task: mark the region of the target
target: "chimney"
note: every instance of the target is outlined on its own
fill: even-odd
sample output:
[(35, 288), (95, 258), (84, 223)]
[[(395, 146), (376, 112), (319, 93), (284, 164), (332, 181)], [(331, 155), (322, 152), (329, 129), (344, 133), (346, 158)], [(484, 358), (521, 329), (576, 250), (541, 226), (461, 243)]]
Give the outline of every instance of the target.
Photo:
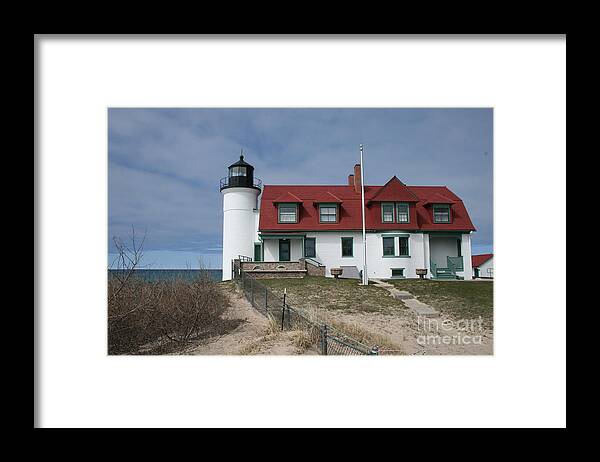
[(354, 176), (355, 175), (352, 174), (348, 175), (348, 186), (354, 186)]
[(360, 164), (355, 164), (354, 169), (354, 191), (359, 194), (361, 193), (361, 173)]

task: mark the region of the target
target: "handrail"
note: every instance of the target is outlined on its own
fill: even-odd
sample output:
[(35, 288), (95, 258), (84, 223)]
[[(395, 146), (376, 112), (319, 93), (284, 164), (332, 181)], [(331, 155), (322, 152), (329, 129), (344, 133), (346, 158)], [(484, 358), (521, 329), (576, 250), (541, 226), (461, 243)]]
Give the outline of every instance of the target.
[(305, 260), (310, 263), (314, 266), (320, 267), (324, 266), (326, 265), (324, 265), (318, 261), (310, 257), (305, 257)]

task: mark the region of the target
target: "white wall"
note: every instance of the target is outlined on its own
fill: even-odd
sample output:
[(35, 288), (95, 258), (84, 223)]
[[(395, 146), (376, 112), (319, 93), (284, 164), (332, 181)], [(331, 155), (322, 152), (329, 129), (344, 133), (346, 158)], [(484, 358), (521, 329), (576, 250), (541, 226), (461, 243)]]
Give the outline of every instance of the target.
[[(447, 267), (447, 256), (454, 256), (458, 255), (457, 238), (451, 237), (437, 237), (430, 238), (430, 234), (416, 233), (408, 233), (401, 231), (391, 231), (383, 233), (367, 233), (367, 269), (369, 277), (386, 279), (391, 277), (391, 268), (404, 268), (404, 276), (408, 278), (417, 278), (416, 268), (429, 268), (429, 252), (440, 267)], [(344, 266), (356, 266), (360, 272), (363, 266), (362, 232), (307, 232), (306, 237), (316, 237), (316, 260), (320, 262), (326, 266), (326, 276), (331, 277), (330, 268)], [(383, 236), (395, 235), (395, 253), (399, 254), (399, 239), (398, 234), (409, 234), (409, 257), (383, 257)], [(464, 271), (456, 274), (467, 279), (472, 279), (471, 256), (471, 243), (469, 234), (462, 234), (461, 251), (464, 263)], [(278, 239), (266, 239), (263, 244), (265, 261), (279, 261)], [(353, 257), (341, 257), (341, 237), (353, 237)], [(297, 260), (303, 256), (303, 244), (301, 239), (291, 239), (291, 260)], [(430, 242), (434, 247), (430, 248)]]
[(302, 239), (290, 239), (291, 245), (290, 244), (291, 250), (291, 259), (292, 261), (296, 261), (303, 257), (304, 256), (303, 241)]
[(231, 279), (231, 260), (242, 254), (253, 258), (254, 252), (254, 243), (257, 237), (256, 233), (257, 227), (256, 214), (255, 209), (257, 205), (257, 198), (260, 192), (251, 188), (227, 188), (222, 190), (223, 198), (223, 256), (222, 265), (223, 275), (222, 279), (227, 280)]
[[(367, 233), (367, 240), (368, 264), (368, 274), (370, 278), (391, 278), (391, 268), (404, 268), (404, 276), (408, 278), (417, 278), (416, 268), (427, 268), (424, 257), (425, 253), (424, 244), (424, 237), (423, 233), (387, 232), (385, 233)], [(383, 257), (383, 237), (391, 234), (409, 234), (409, 257)], [(395, 253), (399, 254), (399, 237), (395, 237)]]
[[(264, 255), (264, 261), (279, 261), (279, 239), (266, 239), (263, 241)], [(303, 239), (290, 239), (290, 261), (296, 261), (303, 257)]]
[[(360, 270), (362, 267), (362, 233), (358, 232), (324, 232), (320, 233), (317, 232), (313, 233), (307, 233), (306, 237), (312, 237), (316, 238), (316, 255), (315, 259), (326, 266), (326, 276), (331, 276), (330, 271), (330, 267), (351, 266), (355, 266)], [(342, 257), (341, 237), (353, 237), (353, 257)]]
[(263, 242), (264, 261), (279, 261), (278, 254), (278, 239), (265, 239)]
[[(397, 233), (367, 233), (367, 271), (370, 278), (391, 278), (391, 268), (404, 268), (405, 277), (413, 278), (417, 276), (414, 268), (425, 268), (424, 253), (424, 235), (421, 233), (409, 234), (409, 257), (383, 257), (383, 236)], [(331, 277), (330, 268), (342, 266), (356, 266), (360, 272), (363, 267), (363, 241), (361, 232), (330, 232), (318, 233), (307, 233), (307, 237), (316, 237), (316, 259), (326, 265), (326, 276)], [(353, 237), (353, 257), (341, 257), (341, 237)], [(398, 237), (395, 237), (395, 243), (396, 253), (398, 253)]]

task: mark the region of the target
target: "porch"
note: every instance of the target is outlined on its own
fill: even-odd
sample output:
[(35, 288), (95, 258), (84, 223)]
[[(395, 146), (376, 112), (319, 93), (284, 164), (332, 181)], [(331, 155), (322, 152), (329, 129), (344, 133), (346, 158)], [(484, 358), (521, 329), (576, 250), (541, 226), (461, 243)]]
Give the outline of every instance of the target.
[(278, 234), (271, 234), (261, 233), (259, 237), (259, 241), (255, 242), (253, 258), (240, 256), (239, 266), (249, 277), (262, 279), (271, 278), (302, 278), (308, 275), (325, 276), (325, 266), (313, 258), (306, 257), (306, 235), (300, 233)]
[(462, 254), (462, 235), (435, 235), (431, 234), (429, 237), (430, 261), (430, 274), (432, 279), (464, 279), (464, 260)]

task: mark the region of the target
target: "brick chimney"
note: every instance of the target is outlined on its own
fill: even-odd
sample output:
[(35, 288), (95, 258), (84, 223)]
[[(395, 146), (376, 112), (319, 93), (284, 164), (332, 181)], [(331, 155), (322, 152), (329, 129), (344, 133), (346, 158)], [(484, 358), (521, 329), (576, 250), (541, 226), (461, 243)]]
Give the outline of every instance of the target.
[(361, 173), (360, 164), (355, 164), (354, 169), (354, 173), (353, 178), (354, 176), (354, 191), (359, 194), (361, 193)]
[(349, 176), (348, 174), (348, 186), (354, 186), (354, 174), (350, 174)]

